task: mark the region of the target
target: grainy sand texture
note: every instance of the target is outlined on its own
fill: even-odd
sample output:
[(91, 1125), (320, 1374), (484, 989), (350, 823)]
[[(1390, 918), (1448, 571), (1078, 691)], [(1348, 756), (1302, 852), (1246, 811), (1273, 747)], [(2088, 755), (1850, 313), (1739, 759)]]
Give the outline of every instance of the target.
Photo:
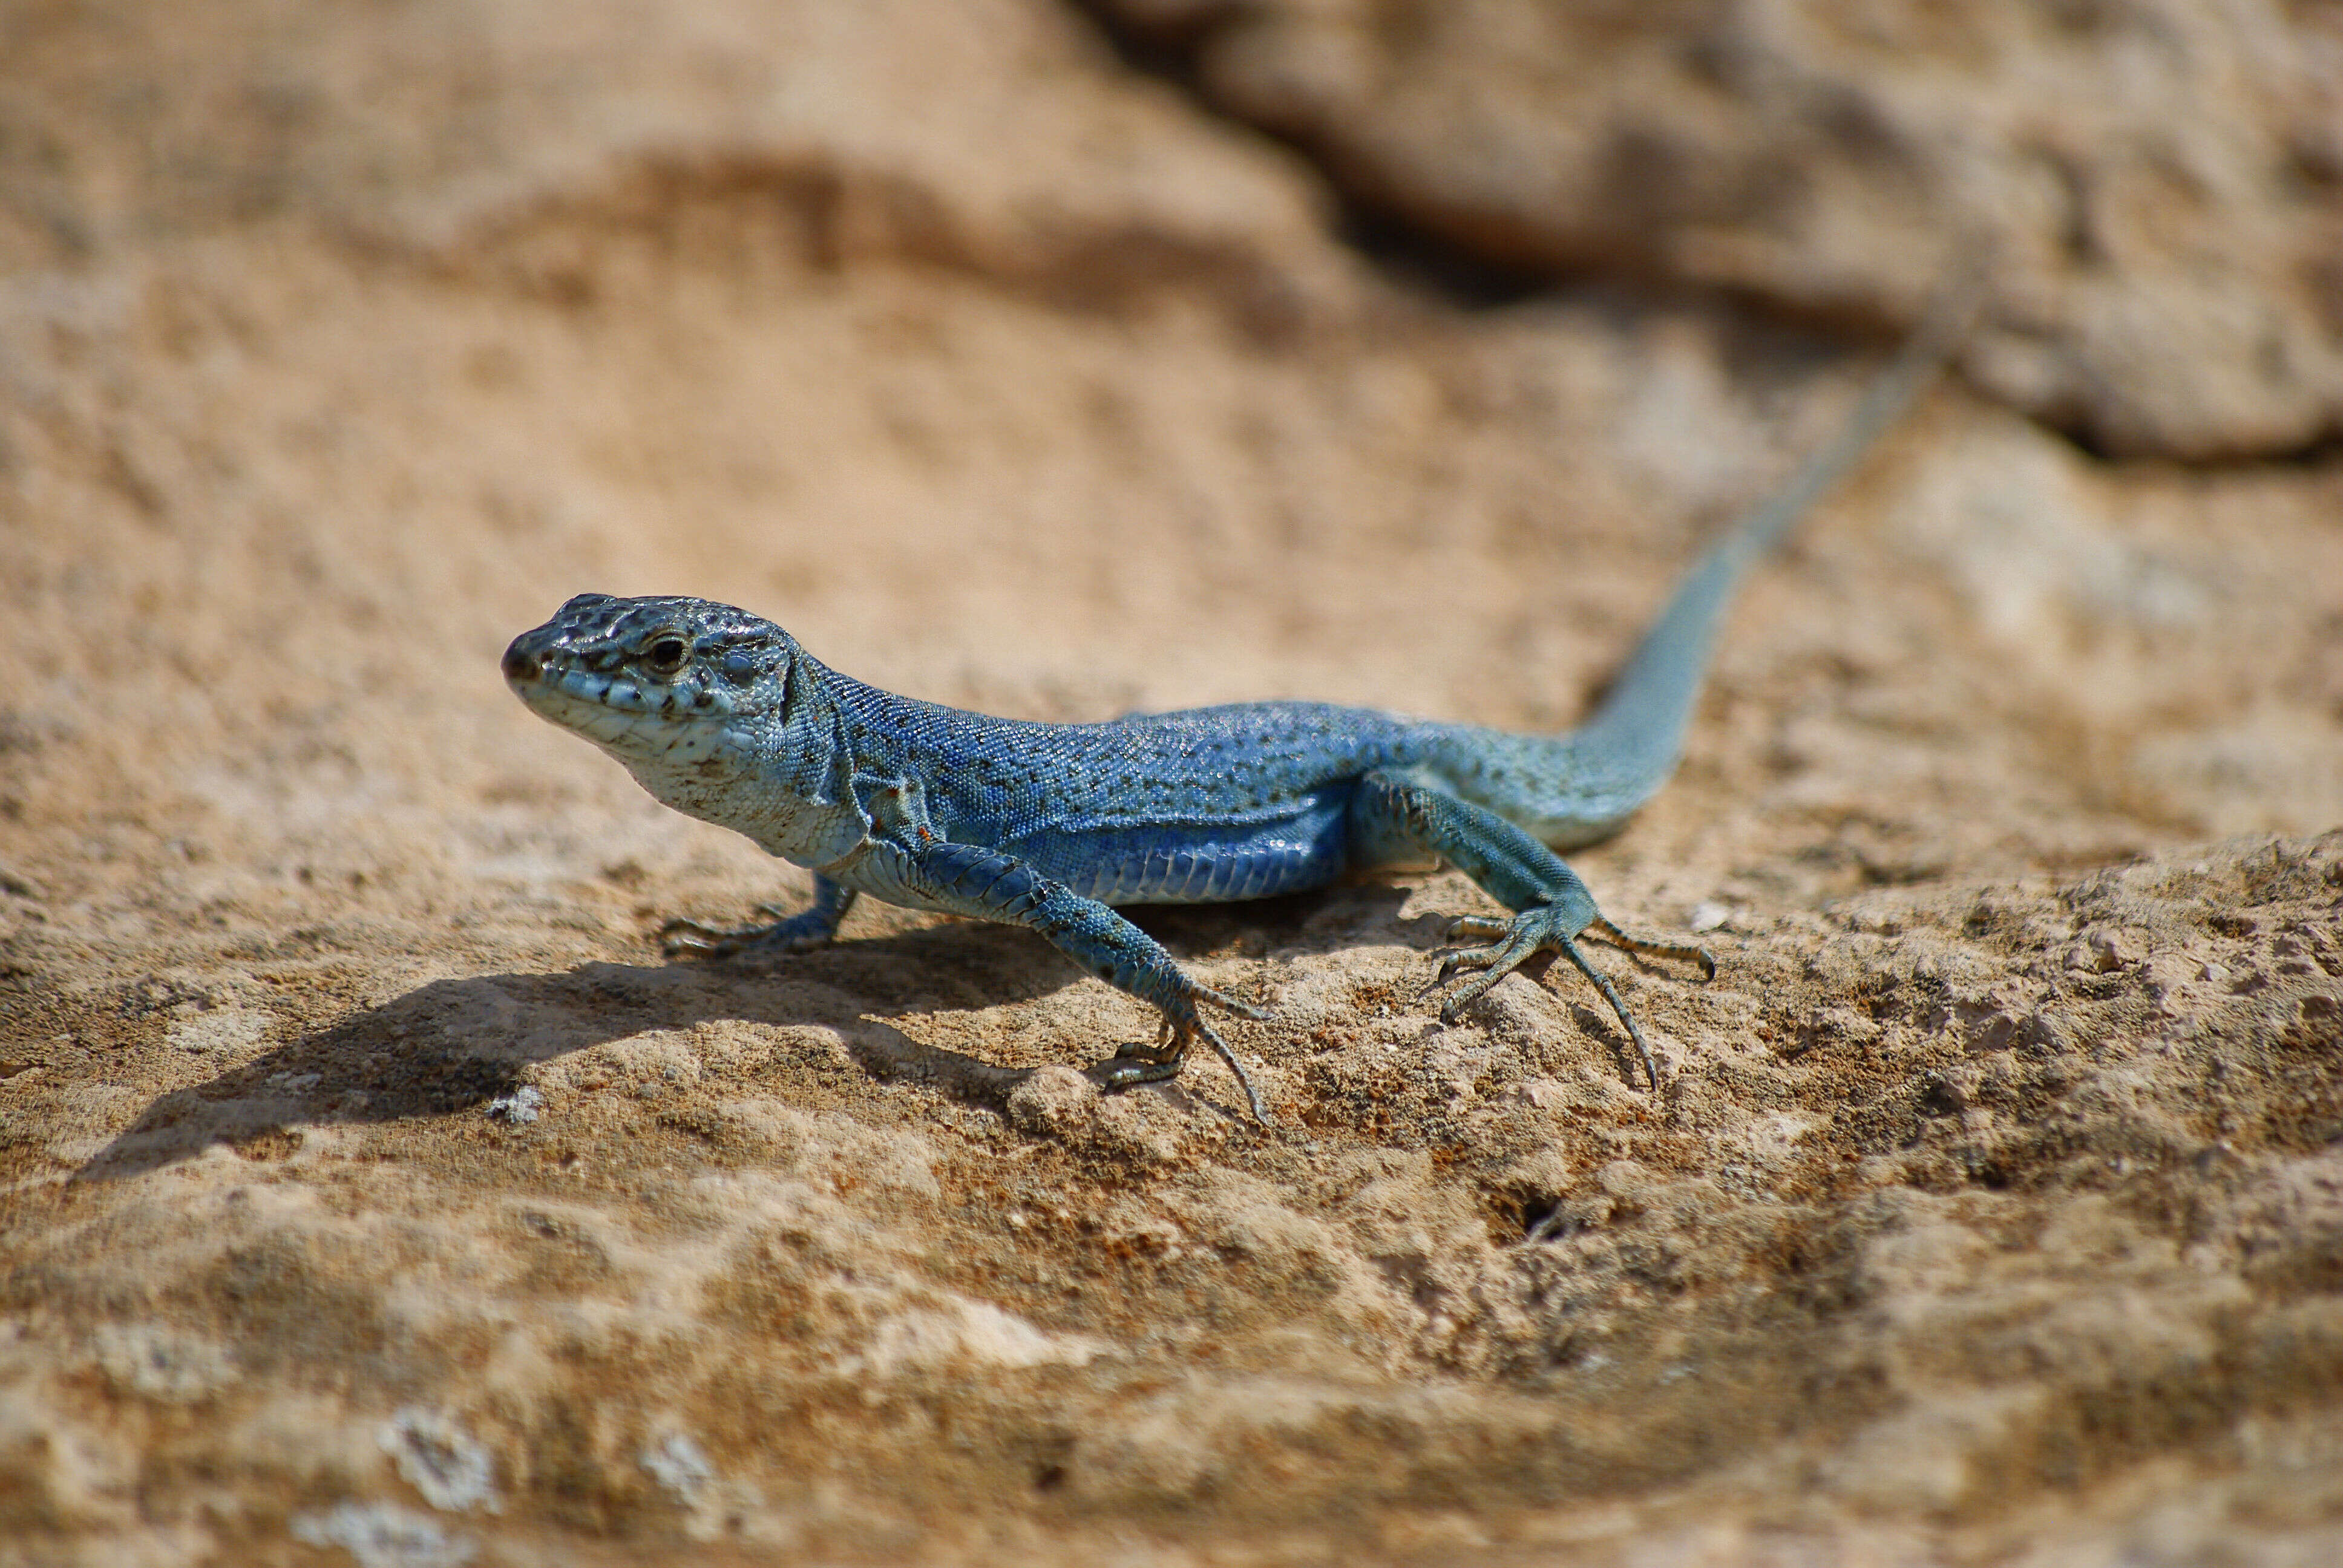
[[(1271, 0), (381, 0), (23, 1), (0, 12), (0, 1565), (1112, 1564), (1984, 1565), (2298, 1568), (2343, 1562), (2343, 14), (2276, 0), (1623, 5)], [(1573, 860), (1622, 925), (1712, 944), (1715, 981), (1599, 949), (1667, 1070), (1647, 1091), (1606, 1008), (1566, 967), (1509, 979), (1448, 1028), (1420, 996), (1450, 919), (1493, 906), (1454, 871), (1393, 875), (1272, 903), (1141, 916), (1196, 975), (1274, 1010), (1229, 1031), (1275, 1112), (1264, 1131), (1210, 1057), (1173, 1084), (1101, 1098), (1075, 1070), (1152, 1034), (1152, 1018), (1025, 933), (864, 904), (830, 950), (771, 961), (665, 962), (657, 927), (804, 900), (809, 876), (649, 801), (613, 763), (513, 700), (497, 656), (573, 592), (690, 592), (767, 613), (847, 673), (953, 705), (1060, 720), (1241, 699), (1305, 696), (1537, 730), (1573, 722), (1701, 542), (1830, 431), (1956, 254), (1993, 257), (1979, 329), (1955, 373), (1747, 585), (1676, 780), (1622, 835)]]

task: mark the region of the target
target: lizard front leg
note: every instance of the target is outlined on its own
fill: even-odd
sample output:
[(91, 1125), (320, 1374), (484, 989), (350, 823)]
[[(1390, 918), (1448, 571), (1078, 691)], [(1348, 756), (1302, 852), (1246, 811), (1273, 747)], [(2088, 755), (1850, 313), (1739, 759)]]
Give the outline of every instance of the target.
[[(830, 875), (816, 872), (813, 903), (796, 914), (771, 904), (759, 904), (759, 910), (776, 918), (770, 925), (718, 929), (687, 920), (671, 920), (659, 930), (664, 952), (669, 957), (724, 958), (747, 953), (789, 953), (807, 951), (831, 942), (859, 892)], [(886, 779), (850, 770), (840, 791), (855, 800), (865, 832), (876, 828), (891, 838), (911, 841), (933, 836), (927, 825), (922, 792), (916, 779)]]
[(1157, 942), (1115, 910), (1040, 874), (1018, 857), (979, 846), (930, 839), (887, 848), (900, 859), (900, 876), (941, 908), (972, 917), (1023, 926), (1042, 935), (1088, 973), (1159, 1009), (1165, 1020), (1166, 1039), (1153, 1050), (1127, 1048), (1090, 1071), (1103, 1088), (1115, 1089), (1176, 1077), (1191, 1042), (1201, 1039), (1219, 1054), (1241, 1083), (1256, 1120), (1270, 1121), (1259, 1092), (1230, 1047), (1200, 1014), (1199, 1003), (1209, 1003), (1252, 1020), (1267, 1016), (1262, 1010), (1192, 980)]
[(1454, 865), (1515, 913), (1503, 921), (1468, 917), (1454, 922), (1451, 934), (1483, 939), (1489, 945), (1448, 952), (1430, 989), (1437, 989), (1463, 970), (1478, 971), (1443, 1000), (1442, 1018), (1448, 1022), (1504, 976), (1541, 951), (1558, 951), (1596, 986), (1624, 1027), (1655, 1091), (1659, 1073), (1646, 1041), (1612, 982), (1584, 957), (1574, 940), (1588, 931), (1629, 951), (1686, 959), (1700, 963), (1706, 978), (1715, 978), (1715, 961), (1704, 949), (1648, 941), (1628, 936), (1603, 916), (1583, 881), (1550, 848), (1497, 814), (1404, 775), (1376, 770), (1361, 779), (1351, 806), (1353, 840), (1369, 859), (1390, 858), (1394, 851), (1432, 852)]
[(774, 905), (759, 905), (760, 910), (778, 918), (770, 924), (730, 929), (711, 927), (680, 918), (665, 922), (659, 932), (663, 951), (669, 957), (724, 958), (747, 953), (787, 953), (806, 951), (830, 942), (858, 896), (855, 890), (817, 873), (813, 903), (806, 910), (791, 914)]

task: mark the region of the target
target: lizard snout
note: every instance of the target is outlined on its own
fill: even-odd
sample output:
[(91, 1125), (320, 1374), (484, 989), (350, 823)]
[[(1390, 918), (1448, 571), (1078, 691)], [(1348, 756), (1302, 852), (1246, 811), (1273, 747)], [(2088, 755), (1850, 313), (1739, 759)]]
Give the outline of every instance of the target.
[(508, 682), (518, 683), (536, 681), (541, 674), (541, 666), (538, 655), (529, 645), (534, 634), (524, 633), (508, 647), (501, 662), (502, 672)]

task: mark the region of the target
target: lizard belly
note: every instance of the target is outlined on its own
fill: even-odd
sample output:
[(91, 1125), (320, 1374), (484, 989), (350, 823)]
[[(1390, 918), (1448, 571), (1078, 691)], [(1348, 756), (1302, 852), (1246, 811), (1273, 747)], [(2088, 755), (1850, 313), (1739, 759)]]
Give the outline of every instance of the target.
[(1172, 822), (1034, 834), (1011, 848), (1042, 872), (1081, 894), (1111, 905), (1221, 902), (1276, 896), (1326, 885), (1346, 868), (1346, 792), (1312, 799), (1295, 813), (1268, 820), (1229, 823)]

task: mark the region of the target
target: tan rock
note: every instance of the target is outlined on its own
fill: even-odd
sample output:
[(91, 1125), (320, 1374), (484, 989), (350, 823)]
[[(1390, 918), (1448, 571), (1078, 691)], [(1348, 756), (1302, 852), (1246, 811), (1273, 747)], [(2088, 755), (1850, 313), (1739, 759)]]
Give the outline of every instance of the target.
[(1710, 0), (1671, 5), (1291, 0), (1106, 0), (1109, 12), (1188, 51), (1210, 100), (1310, 147), (1340, 186), (1409, 226), (1496, 265), (1745, 289), (1791, 310), (1907, 324), (1949, 269), (1982, 265), (1991, 280), (1985, 325), (1966, 369), (1993, 396), (2114, 449), (2194, 457), (2284, 452), (2343, 427), (2343, 31), (2330, 10), (2266, 0), (2212, 6), (2187, 0), (2005, 0), (1948, 8), (1921, 0)]
[(1278, 1116), (1264, 1131), (1209, 1052), (1172, 1083), (1103, 1096), (1081, 1070), (1156, 1034), (1151, 1015), (1022, 933), (862, 904), (831, 949), (769, 961), (665, 962), (657, 927), (802, 899), (805, 875), (654, 804), (605, 759), (522, 712), (497, 674), (504, 642), (576, 590), (693, 591), (773, 614), (840, 668), (922, 697), (1045, 719), (1272, 696), (1325, 697), (1534, 730), (1569, 724), (1704, 534), (1842, 408), (1868, 357), (1823, 356), (1694, 299), (1462, 310), (1386, 281), (1330, 235), (1305, 167), (1121, 67), (1074, 15), (1045, 4), (311, 5), (0, 6), (0, 1564), (240, 1563), (1923, 1563), (2343, 1560), (2343, 1138), (2338, 474), (2319, 462), (2199, 474), (2097, 462), (2011, 413), (1944, 393), (1748, 584), (1677, 779), (1618, 839), (1574, 858), (1607, 911), (1635, 930), (1711, 925), (1717, 978), (1591, 946), (1659, 1046), (1670, 1081), (1654, 1093), (1606, 1009), (1566, 966), (1513, 978), (1450, 1026), (1419, 995), (1449, 920), (1489, 906), (1463, 878), (1427, 867), (1268, 905), (1141, 917), (1199, 978), (1272, 1009), (1226, 1031)]

